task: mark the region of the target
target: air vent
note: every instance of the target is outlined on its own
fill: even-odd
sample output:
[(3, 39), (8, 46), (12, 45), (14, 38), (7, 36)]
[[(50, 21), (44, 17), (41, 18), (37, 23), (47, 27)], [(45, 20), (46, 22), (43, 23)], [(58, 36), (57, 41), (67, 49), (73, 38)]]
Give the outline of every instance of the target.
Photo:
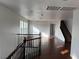
[(59, 7), (53, 6), (49, 6), (48, 5), (47, 10), (73, 10), (77, 8), (71, 7)]

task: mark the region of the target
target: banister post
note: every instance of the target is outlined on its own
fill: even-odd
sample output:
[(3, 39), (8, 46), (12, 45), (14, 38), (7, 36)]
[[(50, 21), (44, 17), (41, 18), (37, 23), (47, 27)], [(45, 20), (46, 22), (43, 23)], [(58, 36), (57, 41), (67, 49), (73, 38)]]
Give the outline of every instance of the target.
[(40, 38), (39, 43), (39, 55), (41, 55), (41, 31), (39, 35), (40, 36), (39, 40)]
[(26, 37), (24, 37), (23, 44), (24, 42), (23, 49), (23, 59), (25, 59), (25, 51), (26, 41)]

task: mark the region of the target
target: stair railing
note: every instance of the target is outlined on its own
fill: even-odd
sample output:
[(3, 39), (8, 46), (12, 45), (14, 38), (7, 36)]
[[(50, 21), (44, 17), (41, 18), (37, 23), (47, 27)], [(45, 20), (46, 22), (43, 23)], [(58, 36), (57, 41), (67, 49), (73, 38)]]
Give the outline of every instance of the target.
[(32, 35), (39, 35), (39, 37), (33, 38), (28, 37), (24, 37), (23, 43), (22, 41), (16, 48), (6, 59), (32, 59), (36, 57), (41, 55), (41, 33), (39, 34), (16, 34), (19, 35), (29, 35), (27, 36)]

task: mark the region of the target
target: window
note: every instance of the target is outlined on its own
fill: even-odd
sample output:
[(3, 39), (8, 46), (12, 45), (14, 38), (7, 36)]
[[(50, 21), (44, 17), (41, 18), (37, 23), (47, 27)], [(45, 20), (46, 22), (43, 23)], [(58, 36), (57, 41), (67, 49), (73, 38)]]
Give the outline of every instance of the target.
[(20, 34), (28, 34), (28, 20), (27, 22), (22, 20), (20, 20)]

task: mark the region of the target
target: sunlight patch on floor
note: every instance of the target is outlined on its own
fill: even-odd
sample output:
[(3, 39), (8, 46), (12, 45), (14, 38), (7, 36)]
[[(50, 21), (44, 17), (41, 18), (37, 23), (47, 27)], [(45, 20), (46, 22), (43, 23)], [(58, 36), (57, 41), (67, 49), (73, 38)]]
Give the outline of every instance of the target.
[(72, 59), (78, 59), (76, 55), (74, 55), (76, 54), (72, 55)]
[(55, 48), (62, 48), (63, 46), (64, 45), (60, 45)]
[(66, 49), (62, 51), (61, 52), (62, 56), (63, 55), (68, 53), (69, 51), (70, 50)]

